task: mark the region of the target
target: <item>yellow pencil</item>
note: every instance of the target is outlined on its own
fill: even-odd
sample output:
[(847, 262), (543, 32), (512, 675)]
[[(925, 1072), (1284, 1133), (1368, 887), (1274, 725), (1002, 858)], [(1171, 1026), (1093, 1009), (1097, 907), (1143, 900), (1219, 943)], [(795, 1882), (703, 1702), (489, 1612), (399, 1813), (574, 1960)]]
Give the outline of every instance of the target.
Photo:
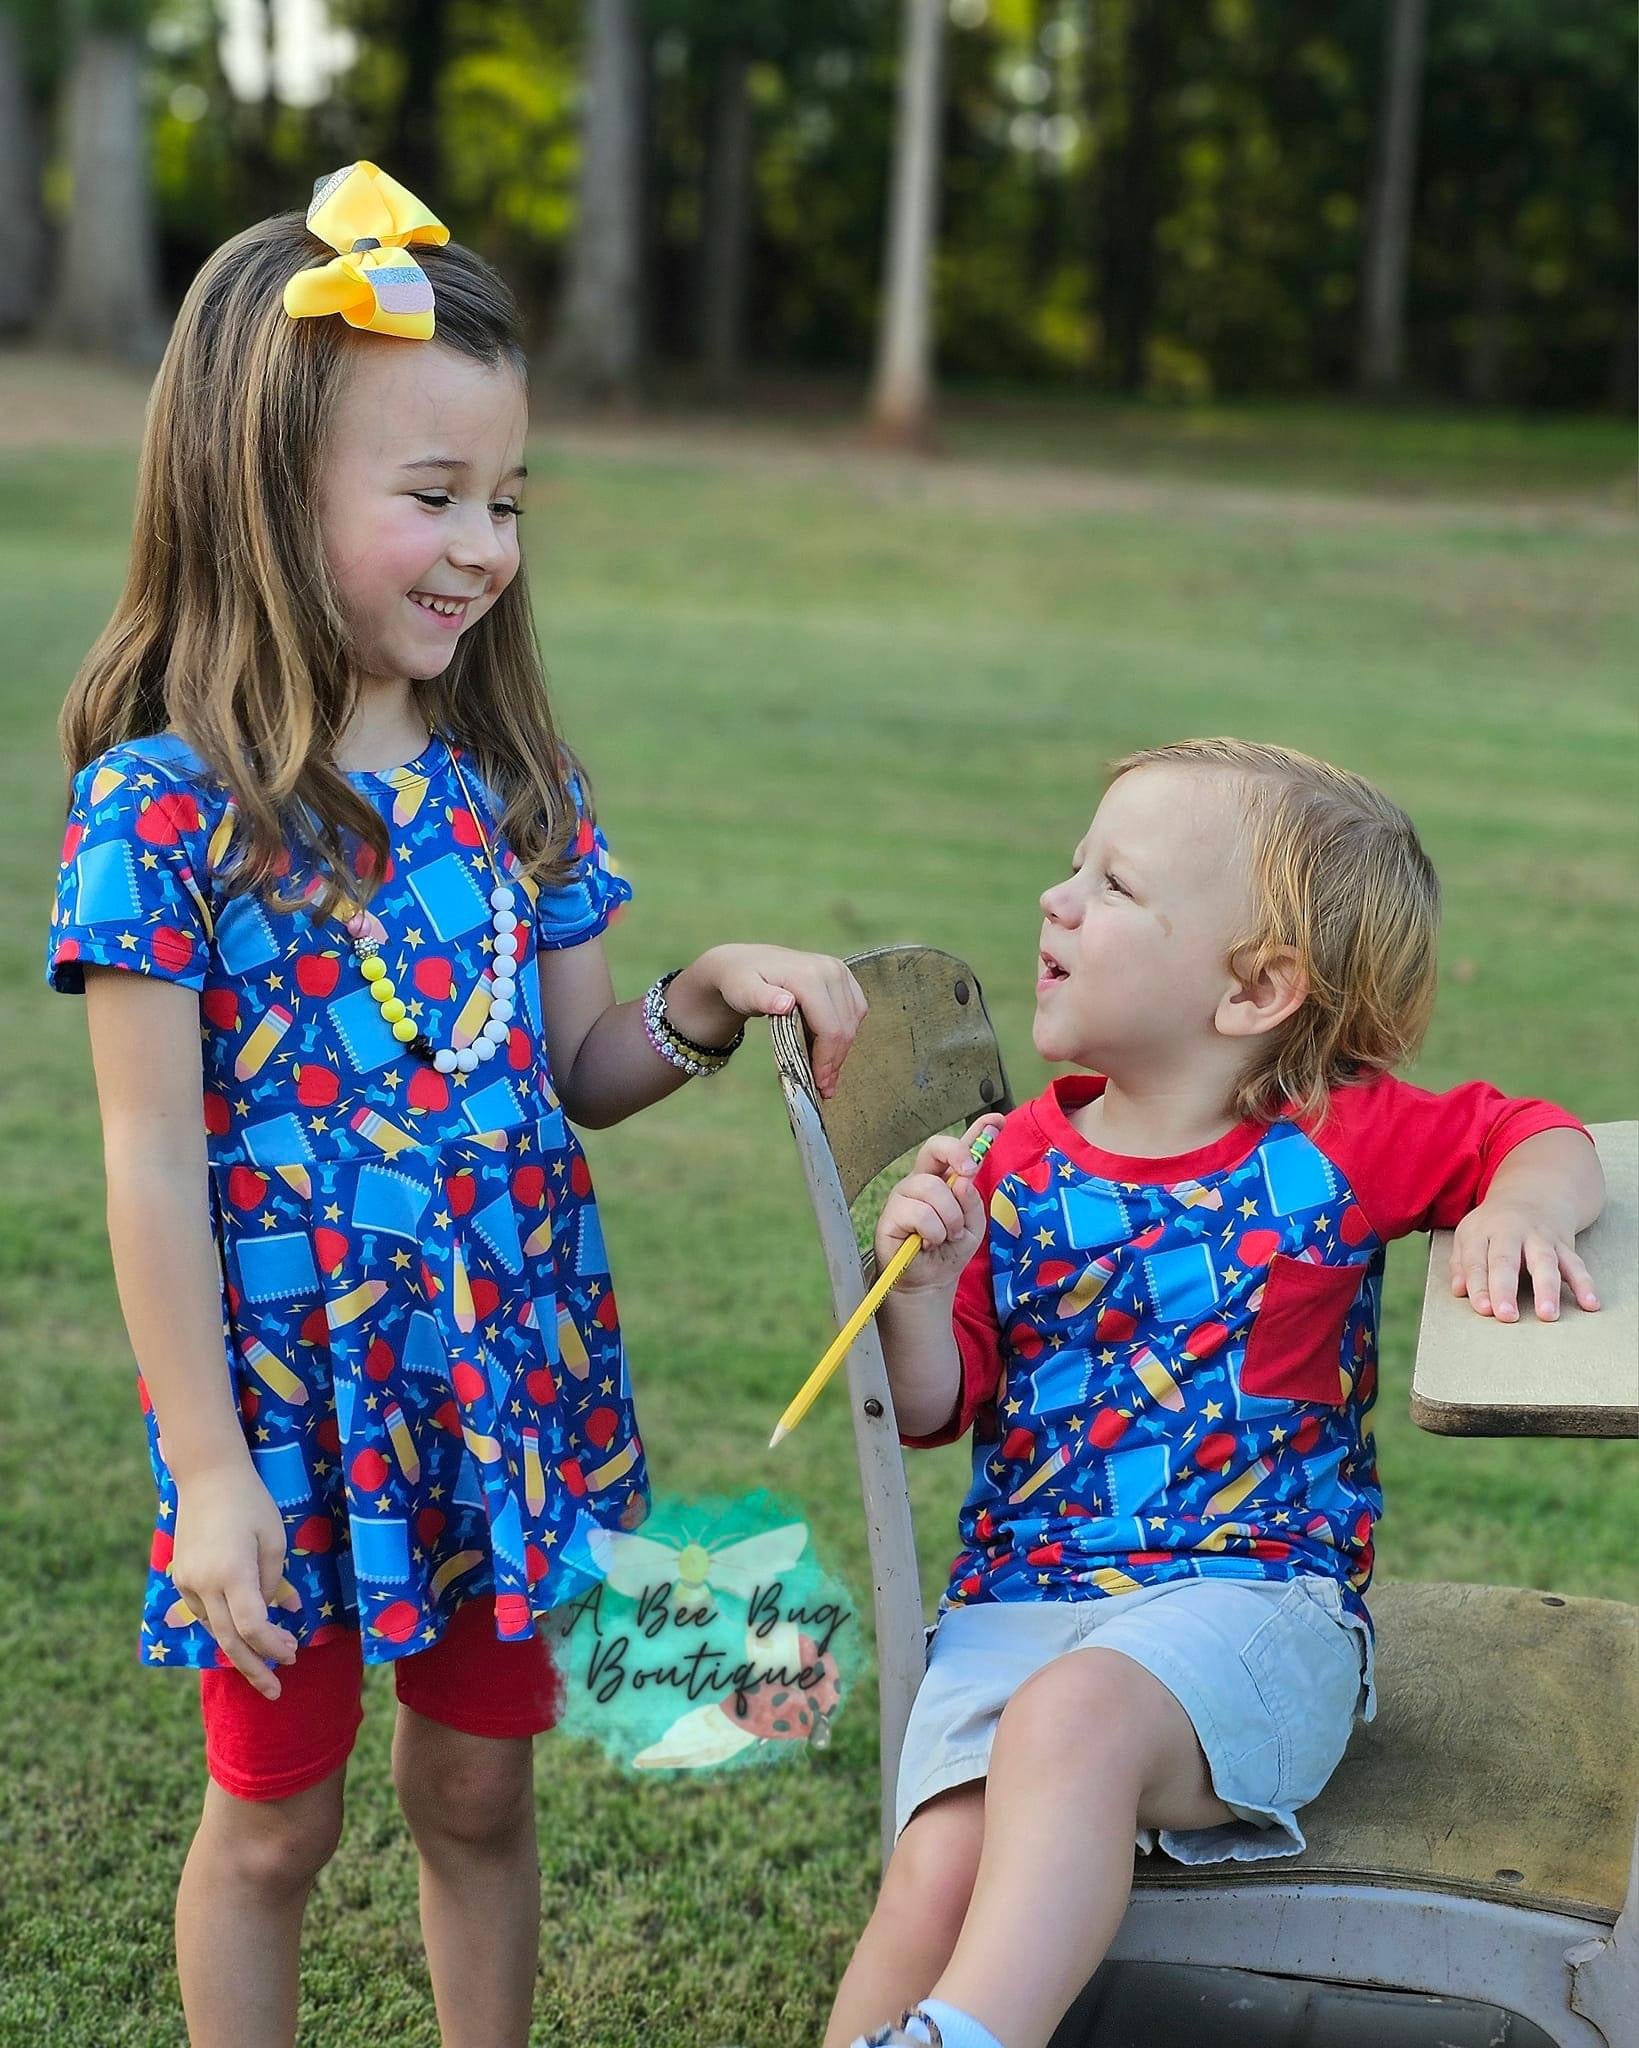
[[(772, 1450), (797, 1424), (813, 1404), (838, 1365), (842, 1362), (868, 1320), (876, 1313), (892, 1287), (922, 1249), (922, 1241), (914, 1235), (904, 1241), (781, 1416), (768, 1446)], [(970, 1150), (974, 1167), (981, 1163), (994, 1140), (999, 1126), (991, 1125), (981, 1132)], [(947, 1183), (953, 1182), (955, 1176), (947, 1176)]]

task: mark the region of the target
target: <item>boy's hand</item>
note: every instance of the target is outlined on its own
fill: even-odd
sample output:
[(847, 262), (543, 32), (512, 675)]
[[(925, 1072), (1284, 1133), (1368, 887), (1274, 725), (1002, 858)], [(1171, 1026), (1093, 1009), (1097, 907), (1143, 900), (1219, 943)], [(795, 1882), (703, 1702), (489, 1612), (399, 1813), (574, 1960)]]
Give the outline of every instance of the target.
[(879, 1272), (909, 1237), (920, 1237), (924, 1249), (897, 1283), (896, 1292), (906, 1294), (939, 1290), (953, 1291), (960, 1274), (984, 1238), (987, 1213), (974, 1185), (972, 1146), (983, 1131), (1003, 1121), (998, 1115), (980, 1118), (963, 1137), (935, 1136), (920, 1149), (913, 1172), (894, 1187), (878, 1219), (874, 1242)]
[(300, 1597), (285, 1579), (286, 1533), (280, 1512), (248, 1461), (222, 1470), (207, 1470), (179, 1484), (171, 1576), (179, 1594), (240, 1672), (266, 1699), (278, 1699), (281, 1687), (266, 1661), (287, 1664), (295, 1660), (296, 1638), (267, 1618), (269, 1606), (300, 1612)]
[(1529, 1272), (1538, 1320), (1558, 1319), (1563, 1277), (1580, 1309), (1597, 1311), (1600, 1302), (1586, 1267), (1575, 1251), (1575, 1236), (1559, 1206), (1516, 1196), (1497, 1199), (1492, 1195), (1469, 1213), (1454, 1232), (1451, 1260), (1452, 1293), (1467, 1296), (1476, 1313), (1509, 1322), (1519, 1320), (1518, 1295), (1522, 1267)]
[(705, 1045), (728, 1043), (745, 1018), (800, 1011), (812, 1040), (812, 1068), (822, 1097), (834, 1096), (837, 1075), (868, 1008), (862, 989), (844, 962), (830, 956), (756, 944), (727, 944), (712, 948), (676, 977), (667, 990), (667, 1012), (677, 1030)]

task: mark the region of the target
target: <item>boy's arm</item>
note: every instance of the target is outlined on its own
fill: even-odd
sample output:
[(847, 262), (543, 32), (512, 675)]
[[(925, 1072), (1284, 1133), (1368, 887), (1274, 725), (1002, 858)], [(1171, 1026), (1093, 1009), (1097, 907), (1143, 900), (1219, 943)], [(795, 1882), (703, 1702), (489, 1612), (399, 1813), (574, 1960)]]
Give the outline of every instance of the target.
[(1596, 1150), (1582, 1132), (1558, 1127), (1527, 1138), (1509, 1152), (1495, 1172), (1484, 1198), (1458, 1225), (1453, 1239), (1451, 1269), (1453, 1293), (1467, 1296), (1476, 1312), (1507, 1322), (1517, 1320), (1521, 1267), (1530, 1274), (1538, 1319), (1553, 1320), (1559, 1315), (1562, 1279), (1567, 1282), (1580, 1309), (1596, 1311), (1600, 1302), (1586, 1267), (1574, 1249), (1577, 1234), (1591, 1225), (1604, 1205), (1604, 1181)]

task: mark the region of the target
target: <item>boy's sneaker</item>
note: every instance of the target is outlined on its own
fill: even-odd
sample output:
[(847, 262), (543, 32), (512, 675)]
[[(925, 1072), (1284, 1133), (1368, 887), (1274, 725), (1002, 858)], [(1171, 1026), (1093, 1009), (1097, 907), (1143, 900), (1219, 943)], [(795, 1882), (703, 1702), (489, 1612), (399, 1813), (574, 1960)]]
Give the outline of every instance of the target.
[[(897, 2026), (889, 2025), (855, 2042), (852, 2048), (943, 2048), (943, 2037), (937, 2024), (918, 2007), (905, 2010)], [(915, 2034), (904, 2031), (914, 2020), (921, 2031)]]

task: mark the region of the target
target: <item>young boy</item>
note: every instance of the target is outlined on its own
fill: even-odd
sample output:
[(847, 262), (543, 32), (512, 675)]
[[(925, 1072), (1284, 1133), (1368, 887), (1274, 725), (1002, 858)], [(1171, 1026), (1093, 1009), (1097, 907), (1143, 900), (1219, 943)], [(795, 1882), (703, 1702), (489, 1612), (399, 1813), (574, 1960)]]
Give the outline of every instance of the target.
[(1407, 816), (1361, 779), (1277, 747), (1214, 739), (1162, 747), (1121, 760), (1067, 878), (1044, 893), (1034, 1043), (1044, 1059), (1081, 1068), (1008, 1117), (975, 1179), (965, 1140), (933, 1139), (885, 1205), (875, 1239), (880, 1262), (914, 1232), (927, 1247), (880, 1313), (902, 1442), (930, 1446), (975, 1430), (973, 1480), (900, 1766), (897, 1847), (833, 2011), (825, 2045), (931, 2043), (937, 2048), (1041, 2048), (1108, 1947), (1127, 1906), (1134, 1839), (1189, 1863), (1290, 1854), (1304, 1847), (1295, 1813), (1321, 1790), (1374, 1699), (1367, 1591), (1380, 1500), (1371, 1435), (1383, 1247), (1411, 1231), (1456, 1226), (1451, 1284), (1480, 1313), (1515, 1321), (1522, 1264), (1542, 1318), (1558, 1314), (1562, 1279), (1585, 1311), (1599, 1304), (1573, 1242), (1601, 1208), (1603, 1179), (1584, 1129), (1565, 1111), (1473, 1083), (1436, 1096), (1389, 1077), (1420, 1043), (1435, 994), (1439, 885)]

